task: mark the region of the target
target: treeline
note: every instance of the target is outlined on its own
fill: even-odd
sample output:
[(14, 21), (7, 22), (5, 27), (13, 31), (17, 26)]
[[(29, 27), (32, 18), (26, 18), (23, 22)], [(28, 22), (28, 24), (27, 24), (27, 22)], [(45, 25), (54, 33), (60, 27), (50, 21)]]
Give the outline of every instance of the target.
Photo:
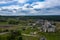
[(10, 18), (22, 20), (31, 19), (39, 19), (50, 20), (56, 21), (60, 21), (60, 16), (56, 15), (58, 16), (52, 16), (54, 15), (50, 16), (0, 16), (0, 19), (9, 19)]

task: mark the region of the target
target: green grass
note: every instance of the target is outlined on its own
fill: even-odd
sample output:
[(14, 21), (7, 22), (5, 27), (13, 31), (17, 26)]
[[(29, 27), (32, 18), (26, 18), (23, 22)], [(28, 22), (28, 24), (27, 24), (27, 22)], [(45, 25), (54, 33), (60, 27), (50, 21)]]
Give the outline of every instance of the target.
[(0, 35), (0, 40), (7, 40), (7, 39), (9, 35), (10, 34), (2, 34), (4, 35)]
[(23, 40), (38, 40), (38, 37), (26, 36), (22, 36), (23, 38)]
[[(35, 37), (31, 36), (22, 36), (23, 38), (23, 40), (36, 40), (40, 39), (41, 35), (42, 36), (46, 37), (47, 40), (60, 40), (60, 32), (50, 33), (39, 32), (37, 35), (39, 35)], [(4, 40), (7, 38), (8, 34), (3, 34), (5, 35), (0, 35), (0, 40)], [(27, 29), (29, 30), (25, 30), (26, 33), (28, 33), (32, 31), (33, 30)], [(4, 38), (5, 39), (3, 39), (3, 38)]]
[(46, 40), (60, 40), (60, 32), (55, 32), (57, 33), (38, 33), (42, 36), (44, 36), (48, 39)]
[[(60, 40), (60, 32), (50, 33), (48, 33), (40, 32), (36, 34), (39, 35), (35, 37), (31, 36), (22, 36), (23, 38), (23, 40), (39, 40), (41, 36), (47, 37), (45, 38), (48, 40)], [(37, 28), (31, 29), (30, 26), (26, 26), (27, 28), (27, 29), (23, 31), (22, 28), (23, 27), (25, 26), (23, 24), (22, 26), (23, 22), (22, 24), (16, 26), (8, 28), (0, 28), (0, 30), (6, 30), (4, 29), (12, 30), (21, 29), (21, 32), (26, 34), (30, 34), (30, 32), (34, 32), (34, 31), (38, 32), (39, 30)], [(3, 34), (5, 35), (0, 35), (0, 40), (4, 40), (8, 38), (6, 37), (10, 36), (7, 34)], [(7, 25), (7, 22), (6, 22), (1, 23), (0, 21), (0, 25)], [(60, 27), (60, 22), (58, 25), (57, 23), (57, 27)]]
[(7, 25), (9, 23), (5, 22), (0, 22), (0, 25)]

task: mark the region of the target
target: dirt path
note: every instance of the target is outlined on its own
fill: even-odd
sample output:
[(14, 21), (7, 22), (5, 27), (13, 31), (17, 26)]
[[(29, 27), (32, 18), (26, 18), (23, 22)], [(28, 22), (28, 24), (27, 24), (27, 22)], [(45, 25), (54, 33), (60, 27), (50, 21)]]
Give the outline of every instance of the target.
[(36, 37), (38, 35), (33, 35), (27, 34), (23, 34), (21, 35), (27, 36), (31, 36)]
[(0, 35), (7, 34), (9, 32), (2, 32), (4, 33), (0, 33)]

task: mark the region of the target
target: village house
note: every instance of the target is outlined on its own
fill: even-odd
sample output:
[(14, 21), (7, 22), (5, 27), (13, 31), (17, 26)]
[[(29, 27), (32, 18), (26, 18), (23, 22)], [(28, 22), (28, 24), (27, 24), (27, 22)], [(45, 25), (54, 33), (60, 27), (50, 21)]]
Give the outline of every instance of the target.
[(56, 26), (51, 24), (50, 22), (46, 20), (44, 24), (43, 26), (42, 24), (41, 30), (44, 32), (55, 32), (56, 28)]

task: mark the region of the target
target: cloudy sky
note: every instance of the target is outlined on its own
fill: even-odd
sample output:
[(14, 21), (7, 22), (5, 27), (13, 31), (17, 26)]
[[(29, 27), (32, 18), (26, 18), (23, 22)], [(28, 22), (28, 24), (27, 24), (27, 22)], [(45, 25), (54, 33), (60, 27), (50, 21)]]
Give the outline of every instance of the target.
[(37, 15), (60, 15), (60, 0), (0, 0), (0, 15), (12, 16), (15, 15), (13, 16), (20, 15), (34, 15), (32, 16)]

